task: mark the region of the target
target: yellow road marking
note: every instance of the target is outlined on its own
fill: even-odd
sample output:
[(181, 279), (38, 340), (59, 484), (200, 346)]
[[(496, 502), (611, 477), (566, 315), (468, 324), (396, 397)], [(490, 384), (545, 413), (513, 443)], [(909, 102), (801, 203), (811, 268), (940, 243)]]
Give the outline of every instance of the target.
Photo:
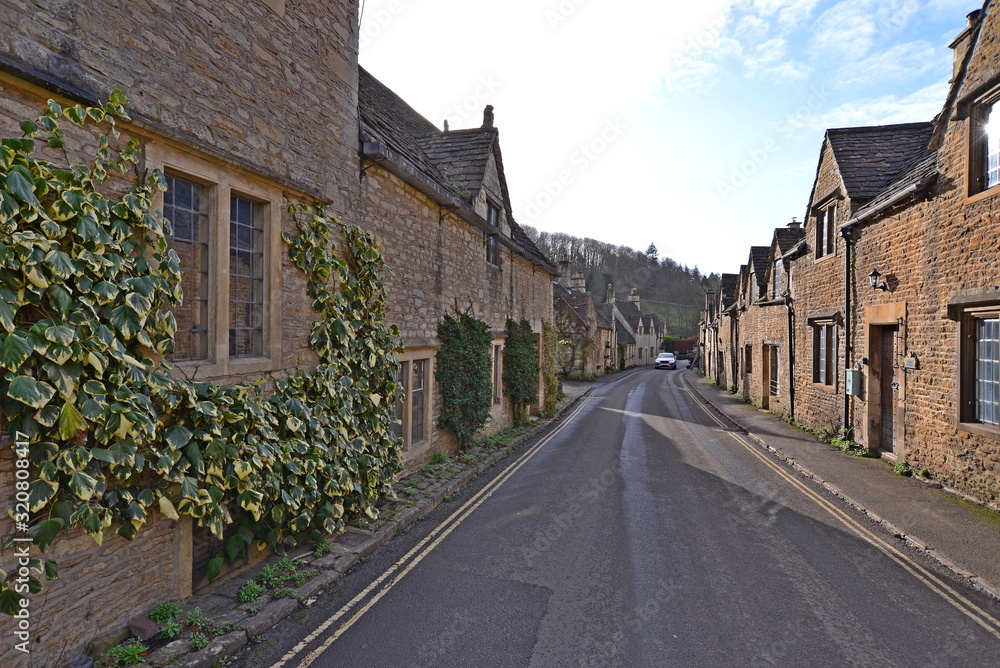
[[(725, 429), (729, 426), (718, 418), (693, 391), (690, 395), (708, 417), (758, 459), (794, 487), (844, 525), (853, 533), (885, 554), (950, 604), (1000, 640), (1000, 622), (925, 568), (859, 523), (842, 510), (800, 480), (749, 442), (740, 434)], [(690, 384), (685, 378), (685, 382), (690, 388)]]
[(592, 397), (585, 397), (577, 408), (564, 419), (561, 424), (525, 453), (500, 475), (485, 486), (383, 573), (350, 601), (285, 654), (272, 668), (281, 668), (291, 661), (329, 628), (347, 614), (373, 591), (401, 568), (399, 573), (318, 647), (304, 657), (298, 667), (307, 668), (342, 635), (409, 573), (416, 565), (434, 549), (457, 527), (525, 464), (543, 447), (570, 424), (571, 420), (585, 407)]

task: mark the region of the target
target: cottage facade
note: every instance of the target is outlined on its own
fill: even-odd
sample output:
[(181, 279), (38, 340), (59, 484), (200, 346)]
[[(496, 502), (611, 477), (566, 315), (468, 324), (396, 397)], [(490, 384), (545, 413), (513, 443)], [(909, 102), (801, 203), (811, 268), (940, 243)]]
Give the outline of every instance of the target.
[[(433, 381), (437, 323), (452, 307), (469, 308), (493, 329), (494, 391), (493, 430), (510, 424), (511, 410), (501, 389), (505, 319), (528, 320), (536, 334), (552, 316), (552, 278), (557, 272), (512, 219), (496, 129), (486, 120), (481, 128), (451, 133), (440, 132), (358, 67), (358, 5), (348, 2), (258, 0), (226, 5), (183, 0), (168, 3), (32, 2), (5, 4), (0, 29), (8, 38), (0, 42), (0, 136), (20, 136), (19, 121), (36, 117), (50, 97), (64, 106), (97, 104), (117, 87), (127, 95), (131, 122), (119, 124), (125, 139), (137, 139), (142, 149), (139, 170), (162, 169), (168, 186), (156, 205), (176, 224), (172, 243), (180, 259), (186, 298), (175, 314), (179, 324), (174, 359), (179, 372), (221, 384), (276, 378), (317, 363), (307, 339), (315, 318), (304, 274), (290, 263), (280, 235), (299, 232), (287, 205), (323, 201), (327, 213), (347, 223), (359, 224), (378, 235), (390, 274), (385, 277), (390, 322), (398, 324), (405, 344), (400, 379), (407, 392), (397, 411), (404, 459), (411, 467), (451, 443), (434, 425), (441, 403)], [(60, 579), (47, 583), (44, 596), (32, 597), (32, 659), (36, 665), (54, 665), (82, 655), (91, 639), (119, 633), (130, 618), (167, 599), (182, 600), (204, 583), (205, 561), (220, 548), (217, 541), (185, 515), (177, 522), (153, 512), (143, 530), (131, 543), (109, 533), (101, 546), (79, 532), (56, 542), (47, 556), (59, 561)], [(68, 129), (66, 154), (71, 162), (91, 158), (94, 140)], [(0, 454), (0, 488), (11, 489), (15, 470), (6, 434)], [(9, 641), (0, 650), (0, 663), (13, 666), (21, 658)], [(0, 619), (0, 637), (12, 638), (12, 619)], [(11, 535), (12, 527), (5, 514), (0, 534)], [(251, 549), (243, 558), (250, 563), (261, 555)], [(2, 567), (10, 573), (9, 553), (4, 553)]]
[[(951, 44), (955, 54), (954, 77), (942, 110), (934, 122), (873, 127), (830, 129), (824, 139), (801, 240), (791, 248), (772, 249), (771, 280), (784, 269), (791, 331), (791, 403), (767, 407), (832, 436), (846, 428), (853, 439), (892, 462), (906, 461), (914, 472), (942, 481), (946, 486), (985, 503), (1000, 503), (1000, 346), (1000, 259), (995, 242), (1000, 234), (1000, 135), (988, 122), (1000, 113), (1000, 10), (992, 0), (968, 16), (968, 28)], [(704, 370), (726, 386), (732, 366), (754, 383), (754, 359), (745, 355), (728, 363), (723, 349), (730, 344), (726, 319), (735, 316), (724, 290), (703, 315), (701, 343), (706, 354)], [(744, 393), (756, 403), (754, 390)]]
[[(512, 424), (514, 410), (503, 393), (502, 376), (506, 320), (527, 320), (540, 341), (543, 321), (553, 322), (553, 279), (560, 273), (534, 245), (513, 218), (500, 149), (498, 129), (493, 125), (492, 107), (486, 107), (481, 128), (440, 131), (363, 68), (359, 74), (362, 162), (361, 198), (362, 224), (381, 239), (388, 272), (384, 280), (389, 302), (389, 321), (399, 326), (405, 348), (400, 379), (408, 392), (397, 408), (408, 466), (418, 466), (437, 450), (450, 451), (455, 447), (450, 436), (436, 427), (441, 397), (435, 386), (434, 359), (438, 346), (437, 323), (457, 309), (468, 310), (488, 324), (493, 333), (492, 351), (494, 405), (487, 431), (497, 431)], [(539, 377), (539, 405), (544, 401), (544, 391)]]

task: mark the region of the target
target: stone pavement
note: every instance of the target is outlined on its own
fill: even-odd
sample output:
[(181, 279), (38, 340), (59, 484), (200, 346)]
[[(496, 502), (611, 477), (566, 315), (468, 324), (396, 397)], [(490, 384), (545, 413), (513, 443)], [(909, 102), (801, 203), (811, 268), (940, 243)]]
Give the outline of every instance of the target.
[(711, 384), (694, 371), (684, 371), (684, 379), (690, 382), (691, 389), (755, 441), (778, 457), (910, 543), (924, 550), (942, 564), (970, 582), (975, 587), (1000, 599), (1000, 512), (964, 499), (935, 480), (921, 478), (916, 472), (910, 477), (895, 475), (891, 464), (880, 459), (860, 458), (845, 455), (839, 449)]
[[(240, 590), (264, 568), (277, 564), (281, 558), (276, 555), (250, 569), (206, 587), (183, 604), (183, 618), (197, 607), (208, 622), (198, 631), (210, 642), (197, 652), (191, 645), (193, 629), (187, 629), (175, 640), (154, 650), (146, 659), (146, 665), (180, 668), (205, 668), (224, 664), (225, 657), (235, 654), (254, 637), (260, 635), (303, 606), (310, 606), (323, 589), (334, 582), (361, 560), (434, 509), (484, 471), (511, 454), (568, 410), (592, 385), (583, 383), (568, 383), (563, 386), (564, 396), (550, 414), (535, 421), (521, 433), (505, 442), (498, 439), (452, 457), (443, 463), (429, 464), (400, 479), (395, 486), (396, 497), (379, 505), (379, 519), (362, 527), (350, 526), (342, 533), (332, 537), (326, 554), (315, 554), (312, 546), (298, 548), (287, 555), (293, 560), (300, 576), (279, 588), (273, 588), (256, 601), (240, 602)], [(145, 640), (160, 627), (143, 615), (129, 624), (135, 635)], [(121, 632), (95, 642), (93, 654), (97, 655), (126, 638), (128, 633)]]

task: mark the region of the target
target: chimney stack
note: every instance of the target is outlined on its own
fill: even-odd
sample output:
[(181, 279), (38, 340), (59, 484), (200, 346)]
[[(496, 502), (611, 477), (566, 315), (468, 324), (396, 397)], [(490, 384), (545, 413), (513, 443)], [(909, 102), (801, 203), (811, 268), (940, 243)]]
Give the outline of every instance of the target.
[(975, 10), (967, 15), (967, 27), (952, 43), (950, 47), (954, 52), (953, 77), (957, 75), (971, 43), (971, 37), (974, 29), (978, 23), (981, 17), (981, 10)]
[(802, 224), (799, 220), (798, 222), (794, 216), (792, 220), (787, 226), (790, 229), (796, 229), (796, 230), (801, 228)]
[(487, 105), (484, 110), (484, 118), (482, 128), (490, 128), (494, 127), (494, 107), (491, 105)]
[(640, 301), (637, 288), (632, 288), (628, 297), (628, 301), (636, 304), (638, 309)]

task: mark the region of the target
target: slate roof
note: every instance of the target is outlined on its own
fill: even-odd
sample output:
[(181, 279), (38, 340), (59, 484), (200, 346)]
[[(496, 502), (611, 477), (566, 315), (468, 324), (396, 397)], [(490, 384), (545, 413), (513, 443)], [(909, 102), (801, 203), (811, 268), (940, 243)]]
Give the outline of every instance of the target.
[(622, 327), (617, 329), (617, 337), (618, 343), (623, 344), (629, 344), (636, 345), (636, 340), (632, 333), (626, 328)]
[(498, 130), (492, 126), (443, 132), (363, 68), (359, 67), (359, 111), (361, 119), (363, 141), (381, 143), (410, 163), (415, 170), (431, 184), (430, 189), (453, 194), (462, 202), (465, 215), (480, 218), (472, 209), (472, 203), (482, 186), (490, 156), (494, 156), (501, 174), (502, 187), (511, 230), (510, 240), (518, 253), (556, 276), (559, 271), (513, 219), (502, 173), (503, 168), (498, 142)]
[(860, 204), (872, 199), (888, 186), (905, 170), (927, 156), (934, 126), (932, 122), (878, 126), (828, 129), (826, 133), (847, 192), (852, 201)]
[(769, 264), (770, 250), (770, 246), (752, 246), (750, 255), (753, 269), (756, 275), (758, 284), (765, 284), (764, 280)]
[(894, 198), (912, 186), (927, 185), (933, 182), (938, 174), (938, 162), (936, 153), (932, 153), (915, 164), (869, 202), (856, 212), (855, 219), (868, 217), (892, 202)]
[(635, 302), (627, 301), (616, 301), (615, 304), (620, 314), (633, 329), (637, 328), (640, 320), (643, 315)]
[(595, 305), (595, 309), (597, 314), (598, 327), (602, 329), (612, 329), (613, 313), (613, 309), (612, 304), (608, 303)]
[(802, 227), (796, 228), (783, 227), (781, 228), (776, 228), (772, 243), (777, 245), (779, 255), (783, 255), (789, 252), (801, 241), (805, 238), (805, 231)]
[(739, 279), (739, 274), (722, 274), (720, 288), (720, 297), (722, 301), (722, 308), (725, 309), (734, 303)]
[(458, 185), (470, 200), (477, 195), (482, 186), (489, 157), (498, 134), (494, 127), (442, 132), (415, 138), (417, 144), (451, 184)]

